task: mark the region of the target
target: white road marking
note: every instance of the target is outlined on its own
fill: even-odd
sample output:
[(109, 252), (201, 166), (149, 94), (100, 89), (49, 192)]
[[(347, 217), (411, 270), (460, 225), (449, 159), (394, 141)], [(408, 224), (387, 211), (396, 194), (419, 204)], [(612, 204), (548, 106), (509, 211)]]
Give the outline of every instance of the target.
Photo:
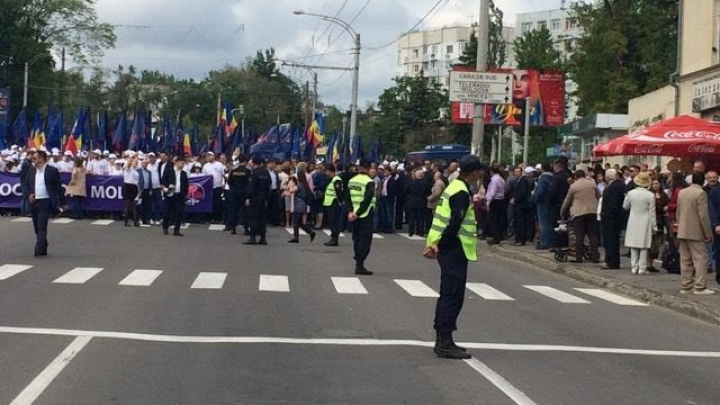
[(346, 277), (333, 277), (331, 278), (336, 290), (340, 294), (368, 294), (368, 292), (358, 278)]
[(99, 273), (104, 269), (100, 268), (75, 268), (54, 281), (52, 283), (71, 284), (83, 284)]
[(107, 226), (112, 224), (116, 221), (112, 220), (97, 220), (91, 223), (92, 225), (101, 226)]
[(260, 275), (259, 284), (259, 290), (262, 291), (285, 292), (289, 292), (289, 284), (288, 277), (286, 276), (264, 275)]
[(608, 292), (604, 290), (600, 289), (574, 288), (578, 291), (594, 297), (599, 298), (604, 300), (618, 305), (627, 306), (641, 306), (645, 307), (650, 305), (645, 303), (627, 298), (614, 294)]
[(76, 220), (69, 218), (59, 218), (52, 221), (53, 224), (69, 224), (74, 222)]
[[(279, 344), (312, 345), (363, 346), (405, 346), (431, 348), (435, 345), (434, 341), (407, 340), (393, 339), (386, 340), (378, 339), (349, 339), (315, 338), (264, 337), (252, 336), (193, 336), (146, 334), (125, 332), (90, 331), (63, 329), (0, 326), (0, 333), (27, 335), (62, 336), (76, 337), (80, 336), (133, 341), (170, 343), (207, 344)], [(720, 359), (720, 351), (688, 351), (654, 350), (554, 345), (528, 344), (482, 343), (457, 342), (468, 349), (519, 352), (591, 353), (598, 354), (633, 355), (668, 357)]]
[(5, 280), (33, 267), (28, 265), (7, 264), (0, 266), (0, 281)]
[(486, 284), (482, 283), (466, 283), (466, 287), (471, 291), (481, 297), (487, 300), (508, 301), (514, 301), (513, 298), (490, 286)]
[[(331, 236), (332, 233), (331, 230), (325, 229), (323, 231), (327, 236)], [(345, 234), (340, 232), (339, 237), (345, 237)]]
[(92, 336), (78, 336), (63, 351), (12, 401), (10, 405), (32, 405), (37, 399), (47, 388), (52, 382), (74, 358), (91, 340)]
[(521, 391), (516, 388), (508, 381), (484, 364), (475, 358), (464, 360), (469, 366), (479, 373), (511, 399), (515, 403), (518, 405), (536, 405), (536, 403), (529, 398)]
[(191, 289), (222, 289), (222, 288), (227, 277), (227, 273), (217, 272), (200, 272), (197, 277), (191, 286)]
[(139, 269), (133, 271), (120, 282), (119, 285), (126, 286), (137, 286), (146, 287), (152, 285), (153, 283), (163, 272), (162, 270), (145, 270)]
[(373, 239), (384, 239), (384, 236), (380, 235), (381, 234), (374, 233), (373, 235)]
[[(285, 227), (286, 231), (291, 235), (295, 234), (294, 233), (294, 231), (292, 227)], [(299, 235), (307, 235), (307, 234), (304, 230), (300, 229), (299, 230)]]
[(590, 304), (590, 302), (583, 299), (564, 292), (551, 287), (545, 286), (523, 286), (538, 293), (562, 303), (573, 304)]
[(419, 280), (393, 280), (410, 295), (414, 297), (420, 297), (435, 298), (439, 297), (439, 294), (425, 284)]
[(412, 240), (418, 240), (423, 241), (426, 239), (423, 237), (415, 235), (411, 236), (409, 234), (405, 233), (399, 233), (399, 235), (407, 239)]
[(210, 224), (208, 230), (211, 231), (223, 231), (225, 227), (225, 225), (219, 224)]
[(19, 218), (14, 219), (10, 222), (25, 223), (32, 222), (32, 218), (28, 217), (21, 217)]

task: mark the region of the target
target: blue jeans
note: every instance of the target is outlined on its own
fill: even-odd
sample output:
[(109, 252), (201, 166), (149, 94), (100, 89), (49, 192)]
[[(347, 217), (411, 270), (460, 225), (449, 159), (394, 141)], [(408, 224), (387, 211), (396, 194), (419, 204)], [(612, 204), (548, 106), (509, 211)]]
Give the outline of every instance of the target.
[(25, 186), (21, 186), (22, 197), (20, 206), (20, 210), (21, 216), (30, 216), (31, 214), (31, 206), (29, 200), (29, 191)]
[(554, 225), (551, 223), (550, 218), (549, 209), (548, 205), (540, 204), (537, 207), (538, 218), (540, 229), (540, 241), (539, 245), (543, 248), (549, 248), (554, 246), (553, 229)]
[(163, 219), (164, 209), (164, 203), (162, 197), (162, 190), (158, 188), (152, 190), (152, 220), (159, 222)]
[(378, 203), (378, 208), (379, 222), (378, 226), (380, 232), (392, 232), (394, 228), (394, 200), (392, 201), (387, 197), (380, 197)]
[(71, 211), (72, 218), (76, 219), (80, 219), (82, 216), (82, 202), (84, 198), (85, 197), (78, 196), (74, 196), (69, 198), (69, 200)]

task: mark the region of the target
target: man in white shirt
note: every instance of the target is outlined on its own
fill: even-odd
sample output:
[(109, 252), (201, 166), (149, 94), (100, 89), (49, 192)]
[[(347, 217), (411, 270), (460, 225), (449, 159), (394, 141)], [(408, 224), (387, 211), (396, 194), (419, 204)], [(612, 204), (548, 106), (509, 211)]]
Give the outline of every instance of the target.
[(99, 150), (95, 150), (90, 153), (89, 158), (86, 165), (87, 173), (89, 175), (101, 175), (100, 170), (100, 165), (99, 160), (100, 152)]
[(25, 186), (29, 193), (28, 199), (30, 203), (34, 229), (36, 234), (35, 256), (47, 256), (48, 241), (47, 240), (47, 233), (49, 218), (57, 212), (62, 212), (64, 203), (64, 195), (59, 173), (57, 169), (47, 164), (47, 153), (44, 151), (38, 151), (35, 156), (34, 166), (29, 169)]
[(223, 203), (222, 198), (224, 183), (225, 168), (223, 164), (215, 160), (215, 156), (213, 152), (208, 152), (206, 155), (206, 162), (202, 169), (203, 174), (208, 175), (213, 177), (213, 221), (216, 223), (220, 223), (223, 218)]
[(63, 160), (56, 165), (58, 166), (56, 166), (61, 173), (71, 173), (73, 168), (73, 156), (72, 152), (68, 151), (65, 151), (63, 155)]
[[(161, 168), (162, 162), (158, 160), (155, 153), (151, 152), (147, 155), (149, 162), (147, 168), (150, 172), (151, 175), (152, 191), (151, 225), (160, 225), (163, 218), (163, 212), (162, 186), (161, 181), (162, 177), (161, 172)], [(167, 161), (163, 165), (167, 165)], [(168, 157), (165, 154), (165, 159)]]

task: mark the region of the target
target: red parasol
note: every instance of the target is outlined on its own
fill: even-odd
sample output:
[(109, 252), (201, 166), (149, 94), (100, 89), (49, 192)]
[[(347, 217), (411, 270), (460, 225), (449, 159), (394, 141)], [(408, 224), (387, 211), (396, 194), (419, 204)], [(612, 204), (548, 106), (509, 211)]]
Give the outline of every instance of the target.
[(672, 118), (642, 129), (627, 135), (616, 138), (595, 147), (592, 155), (599, 157), (623, 155), (646, 155), (685, 157), (700, 157), (710, 155), (720, 155), (720, 124), (689, 116), (685, 115)]

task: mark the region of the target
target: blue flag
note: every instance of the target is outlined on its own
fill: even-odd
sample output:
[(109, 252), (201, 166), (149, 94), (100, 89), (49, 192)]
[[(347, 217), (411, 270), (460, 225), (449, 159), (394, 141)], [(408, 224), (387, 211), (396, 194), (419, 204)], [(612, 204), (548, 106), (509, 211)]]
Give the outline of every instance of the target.
[(88, 107), (85, 112), (82, 130), (82, 137), (83, 141), (86, 146), (86, 149), (91, 150), (98, 148), (93, 141), (93, 130), (91, 116), (91, 111), (89, 107)]
[[(102, 146), (102, 150), (108, 150), (108, 142), (109, 128), (108, 115), (107, 111), (99, 112), (98, 121), (98, 147)], [(112, 143), (112, 139), (110, 139), (110, 143)]]
[(63, 113), (61, 110), (54, 118), (51, 127), (49, 131), (47, 140), (47, 144), (49, 148), (62, 148), (62, 140), (65, 133), (64, 130), (64, 118)]
[(198, 155), (199, 139), (199, 124), (195, 123), (193, 131), (191, 138), (191, 146), (192, 154), (194, 155)]
[(133, 121), (134, 119), (132, 130), (128, 144), (128, 150), (137, 150), (140, 146), (141, 141), (144, 136), (144, 115), (141, 111), (137, 110), (134, 116)]
[(26, 110), (27, 109), (23, 108), (18, 115), (15, 120), (12, 127), (13, 141), (20, 143), (26, 143), (29, 133)]
[(120, 153), (124, 150), (127, 143), (128, 125), (127, 120), (127, 112), (123, 111), (119, 116), (118, 121), (117, 128), (113, 137), (112, 145), (116, 152)]

